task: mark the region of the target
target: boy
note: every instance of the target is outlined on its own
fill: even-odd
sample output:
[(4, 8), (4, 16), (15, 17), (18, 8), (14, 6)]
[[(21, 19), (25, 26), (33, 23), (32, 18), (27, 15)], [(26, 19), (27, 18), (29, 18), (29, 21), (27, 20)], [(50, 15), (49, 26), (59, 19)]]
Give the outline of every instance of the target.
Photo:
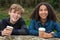
[[(21, 16), (22, 16), (22, 14), (24, 11), (24, 9), (22, 8), (23, 7), (18, 4), (12, 4), (9, 10), (8, 15), (9, 13), (9, 18), (3, 19), (0, 23), (0, 35), (5, 36), (3, 35), (7, 36), (12, 34), (13, 35), (26, 35), (27, 33), (27, 28), (25, 23)], [(14, 29), (10, 29), (6, 27), (9, 26), (13, 28)]]

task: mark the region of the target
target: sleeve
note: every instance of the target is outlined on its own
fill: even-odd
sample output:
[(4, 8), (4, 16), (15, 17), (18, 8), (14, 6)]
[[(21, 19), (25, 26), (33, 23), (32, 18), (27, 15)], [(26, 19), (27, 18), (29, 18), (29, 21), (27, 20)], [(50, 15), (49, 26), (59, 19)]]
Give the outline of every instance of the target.
[(2, 25), (0, 21), (0, 37), (1, 35), (1, 29), (2, 31), (1, 26)]
[(20, 21), (21, 25), (21, 29), (13, 29), (12, 34), (15, 35), (27, 35), (28, 34), (28, 30), (24, 20), (22, 20)]
[(53, 35), (55, 37), (60, 38), (60, 24), (59, 24), (55, 22), (54, 23), (54, 27), (56, 31)]
[(37, 36), (38, 35), (38, 31), (34, 29), (35, 25), (35, 20), (31, 20), (29, 28), (29, 34), (32, 35)]
[(2, 31), (5, 27), (4, 23), (2, 22), (4, 21), (0, 21), (0, 37), (2, 34), (1, 33)]

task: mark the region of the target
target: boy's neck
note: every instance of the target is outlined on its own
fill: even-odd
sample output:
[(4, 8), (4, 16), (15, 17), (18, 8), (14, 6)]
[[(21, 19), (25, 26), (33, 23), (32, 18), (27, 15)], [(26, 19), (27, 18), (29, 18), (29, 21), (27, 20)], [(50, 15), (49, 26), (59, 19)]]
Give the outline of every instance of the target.
[(17, 22), (15, 22), (11, 20), (10, 19), (10, 23), (15, 24)]

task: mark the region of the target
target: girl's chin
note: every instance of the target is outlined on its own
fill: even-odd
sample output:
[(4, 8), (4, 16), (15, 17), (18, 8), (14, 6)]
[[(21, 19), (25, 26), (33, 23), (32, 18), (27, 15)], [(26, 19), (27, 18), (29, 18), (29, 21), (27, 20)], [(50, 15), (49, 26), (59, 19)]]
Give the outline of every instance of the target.
[(40, 18), (43, 19), (47, 19), (45, 18)]

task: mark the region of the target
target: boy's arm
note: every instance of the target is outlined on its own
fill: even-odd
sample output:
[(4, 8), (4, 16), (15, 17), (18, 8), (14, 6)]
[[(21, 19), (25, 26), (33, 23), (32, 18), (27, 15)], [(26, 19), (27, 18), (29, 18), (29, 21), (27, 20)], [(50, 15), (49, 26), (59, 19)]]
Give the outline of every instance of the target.
[(21, 20), (21, 29), (13, 29), (12, 35), (13, 34), (20, 35), (24, 35), (28, 34), (28, 30), (24, 20)]
[[(26, 29), (28, 28), (24, 28), (24, 27), (20, 29), (13, 29), (12, 34), (15, 35), (26, 35), (28, 30)], [(23, 26), (25, 26), (24, 24)]]
[(1, 35), (2, 30), (6, 27), (5, 26), (1, 20), (0, 22), (0, 37), (2, 34)]

